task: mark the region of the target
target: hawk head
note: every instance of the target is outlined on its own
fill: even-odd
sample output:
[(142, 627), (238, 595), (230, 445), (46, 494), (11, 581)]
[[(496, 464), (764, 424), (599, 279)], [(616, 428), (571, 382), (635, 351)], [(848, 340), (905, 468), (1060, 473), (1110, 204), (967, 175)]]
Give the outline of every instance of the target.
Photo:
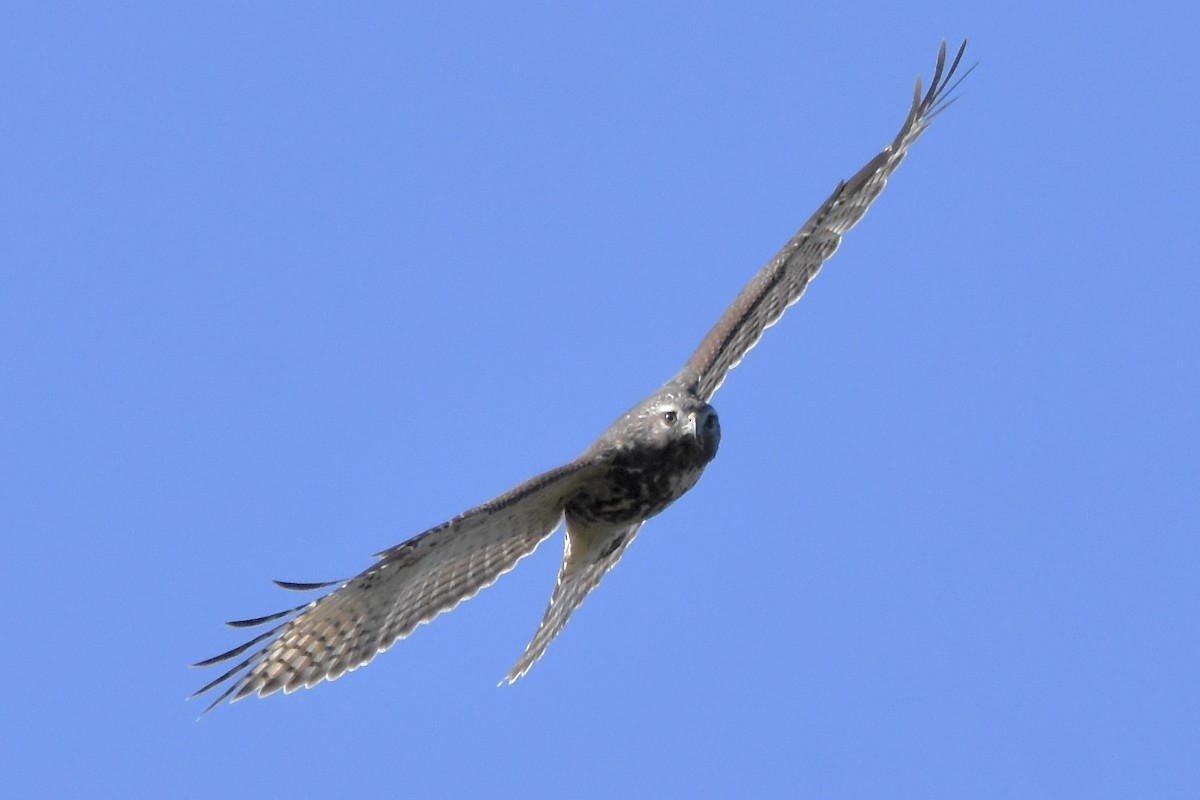
[(703, 464), (715, 458), (720, 440), (720, 427), (717, 412), (707, 403), (686, 391), (664, 391), (651, 396), (627, 412), (601, 439), (608, 447), (620, 450), (684, 450)]

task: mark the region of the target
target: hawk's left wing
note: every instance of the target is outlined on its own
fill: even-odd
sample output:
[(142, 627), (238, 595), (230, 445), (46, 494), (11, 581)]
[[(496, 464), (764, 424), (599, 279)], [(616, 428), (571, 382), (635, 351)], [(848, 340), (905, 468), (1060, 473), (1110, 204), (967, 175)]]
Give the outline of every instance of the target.
[[(264, 641), (269, 642), (194, 694), (199, 695), (226, 681), (232, 682), (206, 711), (228, 699), (235, 701), (252, 694), (265, 696), (281, 690), (288, 692), (338, 677), (365, 664), (423, 623), (467, 600), (509, 570), (559, 526), (566, 502), (581, 482), (593, 476), (598, 468), (595, 461), (580, 460), (532, 479), (513, 490), (378, 555), (381, 561), (316, 601), (266, 617), (228, 623), (234, 627), (251, 627), (271, 622), (280, 623), (245, 644), (195, 665), (201, 668), (233, 659)], [(337, 584), (298, 584), (277, 582), (287, 589), (317, 589)]]
[(690, 390), (703, 400), (709, 401), (723, 382), (727, 374), (759, 340), (766, 328), (777, 322), (787, 308), (798, 300), (813, 277), (838, 248), (843, 235), (862, 219), (904, 157), (908, 149), (928, 127), (932, 119), (952, 102), (946, 97), (970, 71), (953, 81), (966, 47), (965, 40), (946, 70), (946, 44), (942, 43), (934, 74), (927, 93), (922, 96), (922, 82), (918, 79), (910, 112), (895, 139), (848, 181), (843, 181), (829, 198), (766, 267), (762, 269), (742, 291), (672, 382)]

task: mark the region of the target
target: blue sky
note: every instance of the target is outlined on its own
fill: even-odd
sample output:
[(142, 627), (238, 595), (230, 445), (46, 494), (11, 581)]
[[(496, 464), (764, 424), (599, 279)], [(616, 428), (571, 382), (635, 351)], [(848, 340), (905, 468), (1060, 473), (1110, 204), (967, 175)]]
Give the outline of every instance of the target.
[[(526, 3), (390, 8), (382, 4), (9, 4), (0, 15), (0, 507), (5, 600), (0, 792), (11, 797), (465, 796), (576, 797), (1193, 797), (1200, 782), (1200, 333), (1196, 247), (1198, 12), (1189, 4), (1099, 8), (1046, 4), (849, 3), (611, 4), (592, 10)], [(295, 600), (269, 580), (322, 581), (357, 573), (375, 553), (576, 455), (621, 412), (674, 373), (735, 294), (831, 191), (890, 139), (906, 114), (914, 78), (931, 72), (939, 40), (968, 37), (979, 67), (802, 300), (733, 374), (717, 397), (723, 450), (694, 491), (654, 521), (524, 682), (495, 688), (532, 634), (552, 587), (561, 545), (556, 537), (495, 586), (352, 675), (310, 691), (225, 707), (196, 723), (202, 705), (182, 699), (208, 678), (188, 664), (239, 643), (221, 621), (272, 612)]]

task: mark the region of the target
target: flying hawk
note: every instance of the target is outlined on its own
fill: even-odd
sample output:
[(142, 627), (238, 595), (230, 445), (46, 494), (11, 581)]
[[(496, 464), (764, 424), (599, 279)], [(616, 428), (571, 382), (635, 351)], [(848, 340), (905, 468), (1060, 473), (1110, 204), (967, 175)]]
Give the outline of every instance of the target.
[(239, 629), (273, 623), (270, 628), (243, 645), (195, 665), (201, 668), (250, 654), (195, 694), (228, 684), (208, 709), (224, 701), (308, 687), (361, 667), (419, 626), (476, 594), (528, 555), (566, 520), (565, 551), (549, 607), (527, 648), (505, 678), (510, 683), (522, 677), (536, 663), (579, 605), (623, 555), (647, 519), (661, 512), (694, 486), (718, 449), (721, 425), (710, 401), (729, 373), (789, 306), (798, 300), (813, 277), (838, 248), (843, 235), (860, 221), (907, 153), (935, 117), (952, 102), (948, 95), (971, 70), (954, 80), (967, 44), (963, 42), (948, 66), (944, 41), (927, 92), (918, 78), (910, 111), (894, 140), (847, 181), (842, 182), (782, 250), (744, 288), (677, 375), (622, 416), (576, 460), (531, 479), (504, 494), (381, 553), (374, 564), (350, 580), (316, 584), (277, 582), (281, 588), (306, 591), (337, 587), (321, 598), (273, 615), (228, 623)]

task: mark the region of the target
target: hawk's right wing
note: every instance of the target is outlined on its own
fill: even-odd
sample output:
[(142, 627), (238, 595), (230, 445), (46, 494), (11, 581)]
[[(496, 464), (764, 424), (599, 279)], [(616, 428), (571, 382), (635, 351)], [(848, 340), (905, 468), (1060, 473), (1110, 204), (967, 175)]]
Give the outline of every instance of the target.
[(777, 322), (787, 308), (798, 300), (821, 267), (836, 251), (844, 234), (862, 219), (904, 157), (908, 149), (928, 127), (932, 119), (952, 102), (946, 97), (971, 70), (953, 80), (966, 47), (965, 40), (946, 70), (946, 44), (942, 43), (934, 74), (927, 93), (922, 96), (922, 85), (919, 78), (910, 112), (895, 139), (849, 180), (842, 182), (828, 199), (767, 266), (763, 268), (741, 292), (672, 383), (682, 386), (707, 402), (711, 399), (727, 375), (758, 342), (766, 328)]
[[(196, 664), (199, 668), (230, 660), (262, 642), (269, 642), (194, 694), (199, 695), (226, 681), (232, 682), (206, 711), (228, 699), (235, 701), (252, 694), (263, 696), (282, 690), (286, 692), (336, 678), (371, 661), (375, 655), (411, 633), (416, 626), (470, 598), (516, 564), (560, 525), (568, 498), (599, 469), (596, 462), (581, 460), (531, 479), (515, 489), (378, 555), (380, 561), (318, 600), (266, 617), (228, 623), (240, 628), (284, 620), (240, 647)], [(283, 588), (304, 590), (323, 588), (339, 583), (303, 584), (277, 582)]]

